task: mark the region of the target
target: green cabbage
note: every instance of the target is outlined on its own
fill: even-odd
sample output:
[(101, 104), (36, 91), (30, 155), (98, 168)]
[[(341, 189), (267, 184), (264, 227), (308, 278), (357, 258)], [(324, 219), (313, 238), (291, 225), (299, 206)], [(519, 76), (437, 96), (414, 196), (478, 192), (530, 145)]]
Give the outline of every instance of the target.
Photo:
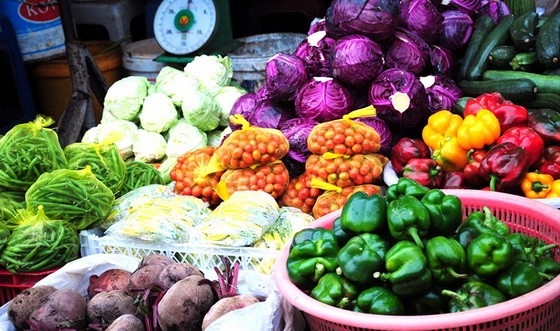
[(160, 71), (156, 77), (155, 86), (155, 91), (163, 93), (171, 98), (176, 107), (180, 107), (185, 96), (190, 91), (195, 91), (200, 89), (200, 83), (196, 78), (188, 76), (182, 71), (169, 66), (165, 66)]
[(234, 103), (236, 102), (238, 98), (247, 93), (245, 89), (239, 87), (233, 86), (223, 86), (214, 97), (219, 106), (220, 110), (220, 126), (229, 126), (229, 116)]
[(207, 146), (207, 134), (195, 126), (189, 123), (183, 118), (178, 121), (178, 123), (169, 130), (168, 134), (167, 145), (165, 149), (165, 154), (169, 157), (178, 157), (187, 152), (193, 151)]
[(159, 133), (164, 132), (177, 123), (179, 116), (178, 112), (172, 100), (166, 94), (159, 92), (155, 92), (155, 93), (148, 95), (144, 101), (144, 104), (142, 109), (138, 116), (139, 118), (141, 127), (148, 131)]
[(204, 91), (194, 91), (185, 96), (181, 107), (183, 116), (187, 123), (191, 124), (203, 131), (207, 131), (214, 130), (220, 122), (221, 118), (221, 110), (219, 105), (212, 96)]
[(209, 93), (213, 95), (217, 93), (221, 87), (229, 85), (233, 75), (233, 71), (230, 58), (226, 56), (223, 57), (219, 55), (200, 55), (195, 57), (191, 62), (187, 63), (183, 70), (189, 76), (196, 78), (200, 83)]
[(134, 158), (136, 161), (151, 162), (157, 161), (163, 159), (165, 155), (165, 151), (167, 144), (166, 140), (161, 134), (154, 132), (147, 131), (143, 129), (138, 129), (135, 133), (133, 139), (133, 148)]
[(144, 100), (148, 94), (148, 89), (150, 84), (146, 77), (140, 76), (128, 76), (113, 83), (107, 91), (104, 101), (104, 110), (106, 110), (118, 119), (129, 120), (133, 120), (141, 110)]

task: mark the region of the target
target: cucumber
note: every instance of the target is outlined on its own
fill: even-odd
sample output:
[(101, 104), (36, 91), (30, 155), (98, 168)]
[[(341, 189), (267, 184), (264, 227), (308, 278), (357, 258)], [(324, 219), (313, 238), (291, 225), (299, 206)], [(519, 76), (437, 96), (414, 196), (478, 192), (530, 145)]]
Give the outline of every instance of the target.
[(491, 64), (493, 68), (502, 69), (511, 69), (510, 63), (514, 58), (517, 55), (518, 51), (515, 46), (511, 45), (501, 45), (495, 47), (490, 53), (488, 59), (489, 63)]
[(527, 12), (522, 15), (515, 17), (510, 27), (509, 31), (511, 39), (513, 44), (518, 50), (523, 51), (528, 51), (533, 49), (535, 45), (537, 33), (537, 28), (539, 21), (539, 15), (534, 11), (532, 12)]
[(463, 116), (465, 107), (468, 100), (472, 99), (473, 97), (468, 96), (464, 96), (460, 98), (459, 98), (455, 104), (452, 110), (453, 110), (453, 113)]
[(465, 78), (477, 52), (487, 36), (492, 30), (494, 28), (494, 24), (492, 18), (488, 15), (482, 14), (475, 19), (474, 29), (465, 50), (465, 54), (463, 55), (459, 69), (457, 75), (459, 81)]
[(465, 96), (469, 96), (476, 97), (482, 94), (487, 93), (498, 92), (506, 99), (515, 102), (532, 100), (536, 97), (537, 91), (537, 87), (535, 83), (529, 79), (522, 78), (507, 79), (491, 81), (464, 80), (459, 82), (458, 85)]
[(553, 93), (560, 94), (560, 76), (535, 73), (521, 71), (507, 70), (487, 70), (483, 76), (483, 80), (492, 81), (500, 81), (506, 79), (518, 79), (520, 78), (529, 79), (535, 83), (537, 87), (539, 93)]
[(524, 71), (535, 72), (543, 67), (538, 59), (538, 55), (536, 51), (529, 51), (527, 52), (523, 52), (516, 54), (510, 63), (511, 69)]
[(518, 104), (526, 108), (531, 109), (537, 109), (546, 108), (553, 109), (560, 112), (560, 95), (552, 93), (537, 93), (535, 99), (532, 100), (519, 102)]
[(497, 46), (505, 44), (508, 40), (509, 36), (509, 29), (514, 19), (512, 15), (505, 15), (486, 37), (476, 54), (466, 76), (468, 80), (480, 80), (484, 72), (489, 67), (488, 57), (491, 51)]
[(540, 62), (546, 67), (550, 69), (560, 68), (560, 11), (559, 11), (548, 17), (541, 27), (537, 35), (535, 47)]

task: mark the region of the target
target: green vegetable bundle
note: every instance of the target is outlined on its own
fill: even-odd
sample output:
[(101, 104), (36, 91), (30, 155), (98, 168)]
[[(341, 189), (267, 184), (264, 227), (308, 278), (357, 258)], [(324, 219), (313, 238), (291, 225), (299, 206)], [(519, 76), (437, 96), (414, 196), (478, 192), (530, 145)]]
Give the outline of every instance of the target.
[(111, 190), (115, 195), (119, 194), (125, 180), (126, 172), (126, 165), (123, 159), (120, 155), (117, 146), (112, 143), (107, 144), (103, 143), (98, 144), (94, 143), (76, 142), (65, 147), (64, 152), (68, 162), (68, 169), (77, 170), (83, 169), (89, 165), (93, 174)]
[(79, 170), (61, 169), (42, 174), (32, 186), (28, 190), (25, 197), (27, 210), (35, 212), (43, 205), (44, 211), (49, 218), (66, 220), (75, 226), (77, 230), (82, 230), (103, 219), (109, 212), (115, 199), (113, 192), (101, 181), (93, 174), (90, 166), (87, 166), (83, 169)]
[(10, 231), (6, 225), (2, 223), (0, 223), (0, 251), (2, 251), (8, 241), (9, 237), (10, 237)]
[(57, 132), (47, 127), (54, 123), (53, 119), (48, 117), (38, 116), (34, 121), (16, 125), (3, 136), (0, 140), (0, 186), (15, 190), (25, 191), (31, 186), (42, 173), (66, 167), (67, 161), (62, 148), (59, 142)]
[(14, 228), (5, 245), (0, 256), (0, 263), (9, 271), (13, 273), (20, 272), (34, 272), (52, 269), (63, 265), (78, 258), (80, 245), (78, 234), (76, 230), (69, 222), (62, 220), (49, 219), (45, 214), (41, 206), (36, 214), (23, 210), (18, 214), (22, 219), (21, 224)]
[(25, 208), (25, 191), (14, 191), (4, 188), (0, 188), (0, 224), (5, 225), (9, 227), (12, 222), (13, 218), (17, 215), (17, 210)]
[(137, 188), (153, 184), (165, 185), (164, 180), (159, 171), (153, 165), (140, 161), (133, 161), (126, 164), (126, 175), (125, 179), (124, 184), (121, 190), (121, 194), (123, 195)]

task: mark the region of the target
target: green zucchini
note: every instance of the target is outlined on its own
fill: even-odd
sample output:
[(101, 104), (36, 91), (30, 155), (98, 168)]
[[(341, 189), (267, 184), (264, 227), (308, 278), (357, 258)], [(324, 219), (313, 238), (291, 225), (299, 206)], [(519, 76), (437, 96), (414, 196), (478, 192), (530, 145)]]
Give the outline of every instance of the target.
[(510, 10), (511, 14), (517, 17), (524, 14), (528, 12), (535, 12), (536, 10), (536, 5), (535, 1), (530, 0), (502, 0), (507, 6)]
[(465, 54), (463, 55), (459, 69), (457, 74), (458, 80), (464, 79), (467, 75), (467, 73), (470, 68), (475, 56), (487, 35), (491, 32), (494, 27), (494, 23), (491, 17), (485, 14), (481, 14), (475, 21), (474, 28), (468, 43), (465, 50)]
[(539, 21), (539, 15), (534, 11), (532, 12), (527, 12), (522, 15), (515, 17), (510, 27), (509, 31), (512, 42), (515, 47), (521, 51), (527, 51), (532, 50), (535, 46), (536, 39), (537, 33), (537, 28)]
[(493, 81), (485, 80), (480, 81), (474, 80), (464, 80), (459, 82), (458, 85), (465, 96), (469, 96), (476, 97), (482, 94), (496, 92), (500, 93), (504, 98), (513, 102), (532, 100), (536, 97), (537, 91), (537, 87), (535, 83), (529, 79), (523, 78), (517, 78), (513, 79), (506, 79)]
[(524, 71), (535, 72), (540, 69), (542, 69), (542, 65), (538, 59), (538, 55), (536, 51), (529, 51), (527, 52), (523, 52), (516, 54), (512, 60), (511, 59), (510, 65), (511, 69)]
[(468, 96), (464, 96), (460, 98), (459, 98), (452, 109), (453, 113), (463, 116), (465, 107), (468, 100), (472, 99), (474, 97)]
[(552, 93), (537, 93), (535, 99), (526, 101), (519, 102), (518, 104), (526, 108), (535, 109), (547, 108), (557, 110), (555, 111), (560, 111), (560, 95)]
[(513, 59), (517, 55), (518, 51), (515, 46), (511, 45), (501, 45), (495, 47), (489, 54), (488, 60), (492, 67), (498, 69), (509, 69), (511, 68), (510, 64)]
[(546, 67), (552, 69), (560, 67), (560, 11), (548, 17), (541, 27), (537, 35), (535, 48), (537, 52), (540, 62)]
[(560, 76), (535, 73), (521, 71), (509, 70), (487, 70), (483, 76), (483, 80), (494, 81), (501, 81), (505, 79), (518, 79), (520, 78), (529, 79), (535, 83), (537, 87), (539, 93), (553, 93), (560, 94)]
[(512, 15), (502, 16), (500, 21), (486, 37), (476, 54), (470, 67), (467, 72), (467, 80), (480, 80), (484, 72), (489, 67), (488, 57), (491, 51), (497, 46), (505, 44), (508, 40), (509, 36), (509, 28), (514, 19)]

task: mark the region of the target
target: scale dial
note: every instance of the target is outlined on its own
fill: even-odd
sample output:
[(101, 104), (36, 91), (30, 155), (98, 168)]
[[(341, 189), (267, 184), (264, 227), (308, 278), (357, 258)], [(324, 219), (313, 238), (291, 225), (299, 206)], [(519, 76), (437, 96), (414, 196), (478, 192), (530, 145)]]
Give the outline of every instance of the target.
[(163, 0), (156, 11), (154, 21), (154, 34), (155, 38), (161, 47), (167, 52), (178, 55), (185, 55), (197, 51), (209, 42), (213, 36), (217, 28), (218, 18), (218, 13), (217, 8), (213, 0)]

